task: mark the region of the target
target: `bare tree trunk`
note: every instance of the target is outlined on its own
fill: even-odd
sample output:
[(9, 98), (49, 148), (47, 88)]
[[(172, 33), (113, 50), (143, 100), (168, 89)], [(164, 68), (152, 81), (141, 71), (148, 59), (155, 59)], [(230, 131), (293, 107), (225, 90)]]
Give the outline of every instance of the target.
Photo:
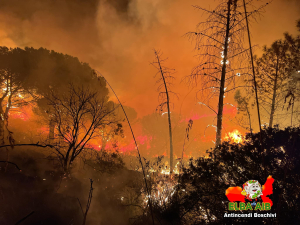
[(76, 149), (74, 146), (70, 148), (67, 151), (67, 153), (64, 159), (63, 164), (63, 168), (65, 173), (69, 174), (71, 172), (71, 168), (72, 164), (75, 159), (75, 155)]
[(172, 133), (171, 121), (170, 114), (169, 99), (169, 97), (166, 98), (168, 98), (167, 102), (168, 101), (167, 105), (168, 111), (168, 115), (169, 131), (170, 147), (170, 173), (174, 172), (173, 171), (173, 148)]
[(245, 0), (243, 0), (244, 5), (244, 9), (246, 21), (248, 35), (248, 39), (249, 43), (250, 52), (252, 67), (253, 77), (255, 93), (256, 101), (257, 111), (258, 115), (259, 129), (261, 135), (261, 125), (260, 112), (258, 98), (257, 87), (255, 71), (254, 64), (253, 54), (251, 41), (250, 32), (249, 26), (248, 17), (247, 13)]
[[(256, 104), (257, 108), (258, 119), (260, 138), (261, 146), (260, 144), (261, 151), (263, 154), (264, 150), (262, 138), (262, 132), (261, 121), (259, 104), (258, 97), (257, 85), (256, 78), (254, 63), (254, 60), (252, 48), (251, 39), (249, 26), (248, 17), (247, 13), (245, 0), (243, 0), (244, 5), (244, 9), (246, 22), (247, 27), (248, 37), (250, 52), (252, 67), (253, 78), (255, 95), (256, 100)], [(262, 162), (263, 168), (265, 168), (265, 158), (262, 154)], [(266, 170), (264, 170), (264, 175), (266, 178)]]
[(156, 53), (157, 62), (159, 66), (160, 73), (162, 77), (164, 83), (165, 91), (167, 100), (166, 104), (167, 103), (168, 116), (169, 132), (170, 150), (170, 175), (173, 171), (173, 149), (172, 132), (171, 120), (170, 113), (170, 103), (169, 94), (166, 82), (164, 75), (163, 69), (162, 69), (160, 60), (158, 54)]
[(94, 180), (90, 179), (91, 185), (89, 193), (88, 201), (86, 206), (86, 210), (84, 214), (83, 225), (87, 224), (86, 223), (87, 214), (89, 210), (91, 203), (92, 199), (93, 195), (92, 197), (93, 190), (92, 183), (93, 185), (93, 181)]
[(72, 162), (72, 154), (70, 154), (74, 147), (74, 144), (70, 145), (72, 146), (69, 146), (66, 154), (63, 160), (63, 169), (65, 173), (69, 173), (70, 171), (70, 166)]
[(222, 126), (223, 113), (224, 101), (224, 92), (225, 84), (226, 70), (228, 50), (230, 25), (231, 12), (231, 8), (232, 0), (228, 0), (227, 18), (226, 31), (225, 39), (224, 54), (223, 62), (221, 79), (220, 86), (219, 102), (218, 106), (217, 123), (216, 143), (215, 147), (216, 146), (217, 147), (221, 144)]
[(251, 115), (249, 111), (248, 107), (248, 105), (246, 109), (247, 111), (249, 121), (250, 131), (250, 132), (252, 136), (252, 126), (251, 119)]
[(277, 88), (278, 72), (278, 68), (279, 60), (277, 55), (276, 69), (275, 76), (273, 91), (273, 95), (271, 109), (269, 124), (269, 128), (270, 126), (272, 129), (273, 124), (273, 120), (275, 111), (275, 106), (276, 96)]

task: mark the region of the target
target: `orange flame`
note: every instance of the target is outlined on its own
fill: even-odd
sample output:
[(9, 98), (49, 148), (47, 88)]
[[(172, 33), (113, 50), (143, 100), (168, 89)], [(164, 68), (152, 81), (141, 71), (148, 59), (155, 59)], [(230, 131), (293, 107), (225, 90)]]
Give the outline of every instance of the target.
[(243, 142), (243, 137), (241, 133), (236, 129), (231, 132), (228, 132), (228, 134), (226, 134), (225, 139), (226, 141), (230, 141), (235, 143), (239, 143)]

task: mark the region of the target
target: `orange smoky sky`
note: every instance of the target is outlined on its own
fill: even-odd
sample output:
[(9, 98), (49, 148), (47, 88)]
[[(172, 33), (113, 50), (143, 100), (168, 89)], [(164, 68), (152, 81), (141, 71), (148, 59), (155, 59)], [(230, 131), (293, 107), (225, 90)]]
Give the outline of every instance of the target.
[[(174, 111), (181, 114), (182, 120), (187, 121), (190, 117), (200, 121), (195, 124), (198, 134), (203, 137), (205, 127), (213, 122), (214, 116), (210, 110), (198, 104), (195, 95), (197, 88), (191, 89), (185, 83), (181, 82), (182, 78), (190, 74), (192, 68), (197, 65), (193, 44), (183, 35), (190, 31), (194, 31), (197, 24), (205, 20), (207, 15), (193, 8), (192, 5), (198, 5), (205, 8), (212, 9), (221, 1), (213, 0), (66, 0), (10, 0), (0, 2), (0, 44), (9, 47), (23, 47), (27, 46), (37, 48), (43, 47), (48, 49), (78, 57), (82, 61), (88, 63), (103, 74), (119, 96), (122, 103), (135, 109), (139, 118), (155, 112), (158, 102), (158, 94), (154, 76), (157, 70), (149, 64), (154, 60), (154, 48), (163, 52), (163, 58), (168, 58), (165, 65), (176, 70), (173, 90), (179, 94), (179, 100), (174, 99)], [(252, 21), (251, 28), (253, 43), (260, 46), (269, 45), (274, 41), (283, 37), (283, 32), (296, 33), (296, 20), (300, 18), (300, 0), (274, 0), (256, 21)], [(225, 102), (235, 104), (231, 95), (227, 96)], [(233, 130), (236, 125), (228, 123), (224, 129)], [(258, 1), (254, 0), (254, 4), (260, 5), (266, 2), (265, 0)], [(225, 110), (233, 115), (232, 109), (228, 106)], [(259, 55), (259, 47), (256, 50)]]

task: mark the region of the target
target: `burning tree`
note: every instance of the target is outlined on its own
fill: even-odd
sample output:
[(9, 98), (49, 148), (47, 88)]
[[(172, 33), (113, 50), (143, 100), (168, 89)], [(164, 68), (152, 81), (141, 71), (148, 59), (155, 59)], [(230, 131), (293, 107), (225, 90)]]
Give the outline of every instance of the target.
[[(25, 104), (36, 102), (42, 112), (46, 110), (41, 103), (43, 98), (52, 91), (56, 92), (57, 91), (63, 89), (68, 85), (70, 80), (75, 84), (88, 85), (96, 89), (104, 95), (109, 94), (103, 79), (98, 80), (92, 69), (87, 63), (83, 63), (78, 60), (78, 58), (48, 50), (43, 48), (37, 49), (25, 47), (25, 49), (15, 48), (0, 47), (0, 86), (1, 90), (0, 97), (0, 138), (3, 145), (4, 140), (5, 122), (8, 122), (9, 113), (13, 110), (20, 112), (20, 108)], [(53, 121), (50, 125), (50, 130), (54, 132), (54, 124)], [(12, 134), (9, 130), (7, 134)]]
[[(251, 87), (249, 85), (242, 83), (237, 83), (237, 77), (248, 75), (249, 67), (244, 65), (245, 61), (248, 58), (246, 53), (247, 53), (242, 44), (246, 27), (244, 23), (245, 17), (243, 13), (244, 6), (242, 2), (237, 0), (222, 0), (215, 10), (211, 11), (194, 5), (194, 7), (209, 14), (207, 20), (198, 24), (196, 32), (189, 32), (187, 35), (196, 42), (195, 50), (198, 51), (199, 65), (195, 67), (187, 78), (188, 82), (196, 85), (200, 79), (202, 88), (199, 90), (205, 98), (203, 98), (201, 103), (205, 105), (215, 112), (217, 116), (216, 146), (219, 146), (221, 142), (223, 115), (223, 111), (225, 94), (230, 92), (239, 87)], [(211, 100), (217, 98), (218, 98), (218, 109), (214, 111), (214, 107), (210, 105)], [(247, 18), (260, 11), (261, 10), (256, 9), (253, 11), (248, 13)], [(248, 1), (247, 5), (250, 5), (252, 1)]]
[(102, 96), (99, 92), (90, 90), (89, 88), (79, 87), (75, 87), (74, 85), (70, 85), (66, 92), (59, 94), (52, 92), (47, 98), (52, 120), (56, 126), (56, 130), (57, 134), (55, 138), (64, 140), (63, 142), (57, 141), (55, 152), (65, 172), (68, 172), (74, 161), (86, 148), (89, 142), (97, 137), (101, 138), (102, 131), (107, 126), (117, 122), (113, 119), (114, 115), (115, 106), (112, 102), (108, 102), (107, 96)]
[(26, 86), (26, 79), (22, 71), (22, 63), (18, 62), (22, 56), (19, 49), (9, 49), (6, 47), (0, 47), (0, 87), (1, 91), (0, 102), (0, 142), (2, 146), (4, 143), (5, 131), (5, 127), (7, 128), (9, 140), (12, 144), (13, 140), (11, 133), (13, 132), (9, 131), (7, 125), (10, 111), (12, 108), (16, 108), (28, 103), (28, 99), (24, 99), (26, 98), (30, 92), (32, 94)]

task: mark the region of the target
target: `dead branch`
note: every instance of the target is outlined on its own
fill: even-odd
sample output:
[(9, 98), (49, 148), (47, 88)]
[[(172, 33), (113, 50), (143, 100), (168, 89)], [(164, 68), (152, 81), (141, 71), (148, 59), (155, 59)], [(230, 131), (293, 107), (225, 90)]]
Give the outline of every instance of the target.
[(32, 215), (34, 212), (33, 210), (31, 213), (30, 213), (26, 216), (20, 220), (14, 225), (16, 225), (20, 224), (22, 222)]
[(94, 180), (90, 179), (90, 183), (91, 183), (89, 194), (88, 201), (86, 206), (86, 210), (84, 214), (83, 225), (87, 224), (86, 223), (87, 214), (89, 210), (91, 204), (92, 198), (93, 197), (92, 194), (94, 189), (93, 188), (92, 183), (93, 185), (93, 181)]
[(82, 206), (79, 199), (77, 198), (78, 201), (83, 215), (84, 217), (84, 214)]
[[(38, 143), (34, 144), (14, 144), (14, 148), (16, 146), (33, 146), (45, 148), (47, 147), (54, 148), (56, 147), (53, 145), (48, 144), (42, 145), (41, 145)], [(11, 147), (11, 145), (1, 145), (0, 148)]]
[(148, 186), (147, 181), (145, 170), (140, 153), (136, 139), (131, 125), (127, 115), (123, 106), (117, 95), (112, 87), (105, 78), (99, 71), (95, 70), (94, 70), (96, 75), (101, 77), (105, 80), (107, 84), (110, 88), (116, 97), (123, 111), (130, 129), (131, 133), (133, 137), (136, 148), (138, 154), (138, 158), (142, 168), (142, 171), (145, 184), (146, 190), (148, 194), (149, 198), (150, 214), (151, 212), (152, 221), (153, 225), (155, 224), (154, 219), (152, 206), (151, 199), (151, 193)]
[(8, 161), (0, 161), (0, 163), (6, 163), (14, 165), (20, 172), (21, 170), (18, 166), (18, 165), (12, 162)]

